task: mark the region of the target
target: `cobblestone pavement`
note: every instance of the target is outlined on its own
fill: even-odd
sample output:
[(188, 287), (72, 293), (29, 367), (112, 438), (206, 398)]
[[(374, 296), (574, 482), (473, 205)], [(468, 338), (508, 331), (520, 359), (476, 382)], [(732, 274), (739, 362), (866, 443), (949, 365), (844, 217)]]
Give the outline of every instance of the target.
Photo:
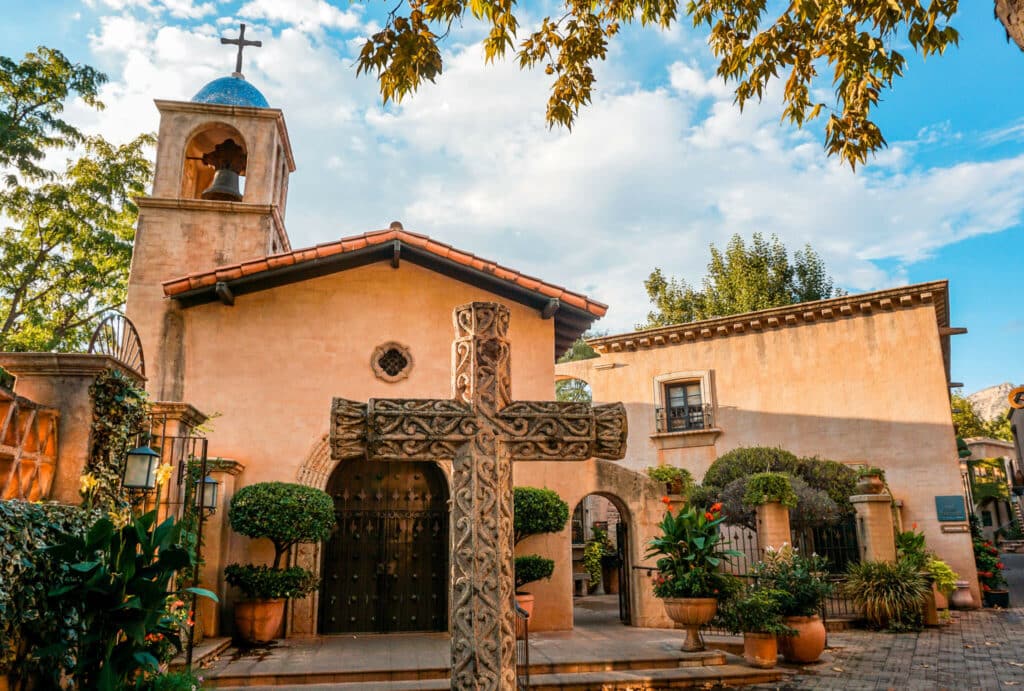
[(775, 689), (790, 691), (810, 689), (856, 691), (893, 689), (928, 690), (988, 690), (1020, 688), (1024, 691), (1024, 608), (1004, 610), (985, 610), (954, 613), (951, 624), (913, 634), (890, 634), (860, 631), (846, 631), (829, 635), (829, 650), (821, 663), (802, 667), (799, 676), (782, 684), (751, 687), (762, 690)]

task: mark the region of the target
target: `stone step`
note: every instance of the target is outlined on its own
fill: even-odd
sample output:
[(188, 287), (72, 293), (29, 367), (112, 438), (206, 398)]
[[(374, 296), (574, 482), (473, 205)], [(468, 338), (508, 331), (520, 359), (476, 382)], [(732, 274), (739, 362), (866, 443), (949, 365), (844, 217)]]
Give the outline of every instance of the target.
[[(792, 670), (779, 668), (764, 670), (733, 663), (723, 665), (646, 669), (595, 671), (530, 675), (530, 691), (583, 691), (587, 690), (614, 691), (649, 691), (677, 688), (714, 688), (776, 682), (793, 674)], [(308, 691), (444, 691), (449, 690), (449, 679), (438, 679), (391, 681), (358, 681), (339, 683), (292, 685), (287, 687)], [(250, 685), (221, 687), (225, 691), (240, 691), (247, 689), (254, 691), (280, 691), (281, 685)]]

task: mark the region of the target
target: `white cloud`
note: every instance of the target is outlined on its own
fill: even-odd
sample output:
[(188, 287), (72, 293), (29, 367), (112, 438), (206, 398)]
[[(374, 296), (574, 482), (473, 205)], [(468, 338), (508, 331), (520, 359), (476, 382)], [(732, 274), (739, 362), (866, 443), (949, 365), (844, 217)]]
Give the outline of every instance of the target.
[[(213, 13), (216, 9), (213, 2), (197, 2), (193, 0), (98, 0), (98, 4), (116, 11), (139, 9), (152, 13), (160, 13), (167, 11), (173, 17), (181, 19), (197, 19)], [(86, 0), (86, 4), (91, 7), (97, 7), (97, 0)]]
[[(395, 218), (405, 226), (608, 302), (613, 307), (601, 328), (622, 330), (641, 320), (649, 307), (641, 282), (655, 265), (697, 281), (704, 272), (708, 242), (724, 243), (732, 233), (776, 232), (791, 249), (811, 241), (844, 287), (859, 291), (907, 281), (905, 267), (953, 241), (1018, 225), (1024, 212), (1024, 190), (1014, 185), (992, 185), (992, 180), (1018, 180), (1024, 170), (1024, 156), (925, 169), (915, 160), (916, 142), (898, 143), (856, 174), (824, 156), (818, 132), (802, 132), (779, 124), (779, 97), (773, 93), (741, 114), (732, 102), (732, 91), (697, 61), (677, 61), (641, 87), (631, 81), (622, 53), (598, 66), (598, 91), (572, 132), (548, 129), (543, 116), (551, 79), (541, 71), (521, 72), (512, 61), (485, 66), (479, 45), (453, 46), (445, 53), (445, 74), (399, 105), (381, 106), (374, 76), (355, 77), (350, 40), (363, 15), (311, 0), (290, 4), (251, 0), (238, 15), (268, 22), (274, 27), (253, 25), (252, 36), (265, 42), (262, 49), (246, 51), (246, 76), (285, 112), (299, 170), (291, 181), (287, 223), (296, 247), (385, 226)], [(157, 127), (153, 98), (187, 99), (210, 79), (231, 72), (234, 51), (218, 44), (215, 27), (162, 26), (150, 18), (104, 17), (90, 39), (94, 52), (110, 65), (112, 80), (103, 90), (108, 109), (100, 115), (79, 113), (74, 118), (117, 140)], [(943, 123), (918, 133), (920, 142), (938, 140), (952, 134)]]
[(250, 0), (238, 10), (238, 15), (247, 18), (262, 19), (272, 23), (285, 23), (307, 32), (333, 28), (349, 30), (360, 27), (362, 6), (353, 4), (349, 10), (343, 11), (323, 0), (290, 0), (286, 3), (279, 0)]

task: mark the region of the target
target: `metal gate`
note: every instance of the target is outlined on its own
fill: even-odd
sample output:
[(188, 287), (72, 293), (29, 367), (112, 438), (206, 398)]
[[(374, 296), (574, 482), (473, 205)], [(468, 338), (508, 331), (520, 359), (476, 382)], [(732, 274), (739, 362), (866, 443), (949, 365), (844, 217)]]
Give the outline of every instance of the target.
[(449, 516), (446, 480), (437, 466), (429, 462), (386, 463), (363, 461), (351, 461), (340, 464), (328, 484), (328, 491), (334, 499), (337, 525), (324, 550), (319, 620), (321, 633), (428, 631), (446, 631), (449, 570)]
[(632, 571), (629, 560), (628, 539), (628, 525), (621, 519), (616, 525), (616, 545), (618, 560), (618, 579), (619, 615), (621, 622), (627, 625), (631, 625), (630, 595), (631, 583), (630, 575)]

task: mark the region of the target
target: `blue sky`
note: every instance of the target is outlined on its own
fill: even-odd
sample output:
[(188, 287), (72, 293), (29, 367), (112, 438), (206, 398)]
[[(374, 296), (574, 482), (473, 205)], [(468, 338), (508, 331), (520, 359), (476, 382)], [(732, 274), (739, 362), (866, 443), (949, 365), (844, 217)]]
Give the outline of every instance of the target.
[[(374, 30), (385, 5), (303, 0), (95, 0), (83, 2), (1, 0), (0, 53), (15, 57), (43, 43), (109, 73), (101, 115), (73, 104), (68, 115), (87, 128), (119, 141), (158, 127), (153, 98), (187, 99), (208, 80), (231, 72), (235, 54), (215, 39), (245, 21), (264, 48), (247, 51), (245, 73), (286, 116), (298, 167), (291, 181), (287, 225), (295, 247), (384, 227), (391, 221), (587, 294), (612, 306), (599, 328), (619, 332), (643, 320), (648, 307), (641, 283), (654, 266), (696, 282), (703, 273), (709, 242), (723, 243), (733, 233), (776, 232), (791, 249), (809, 241), (824, 257), (841, 286), (853, 292), (942, 278), (951, 280), (952, 324), (971, 330), (953, 339), (953, 378), (970, 391), (1005, 381), (1024, 383), (1024, 313), (1021, 296), (1024, 258), (1024, 55), (1006, 42), (988, 2), (963, 2), (955, 24), (962, 34), (960, 48), (924, 61), (910, 55), (907, 73), (885, 97), (876, 117), (891, 146), (855, 174), (823, 156), (818, 124), (803, 132), (779, 123), (779, 91), (739, 115), (726, 88), (715, 77), (704, 34), (689, 28), (627, 30), (598, 69), (598, 92), (573, 132), (549, 131), (542, 120), (548, 79), (542, 72), (522, 73), (512, 64), (484, 66), (477, 43), (482, 29), (470, 20), (445, 43), (445, 74), (400, 105), (381, 107), (373, 78), (356, 78), (353, 61), (362, 37)], [(525, 27), (545, 16), (545, 4), (523, 4)]]

